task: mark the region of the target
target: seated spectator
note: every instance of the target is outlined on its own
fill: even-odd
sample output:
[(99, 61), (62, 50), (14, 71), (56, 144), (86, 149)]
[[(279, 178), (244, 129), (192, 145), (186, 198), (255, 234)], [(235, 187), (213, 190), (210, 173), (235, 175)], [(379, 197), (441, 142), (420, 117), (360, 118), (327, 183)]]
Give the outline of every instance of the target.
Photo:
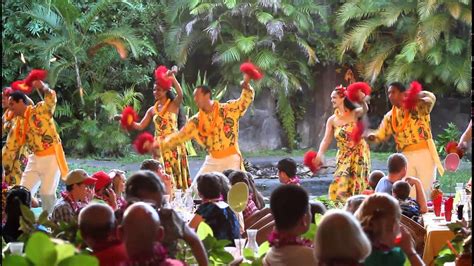
[(122, 208), (126, 206), (126, 202), (124, 198), (125, 186), (126, 179), (125, 172), (117, 169), (114, 169), (109, 172), (109, 176), (112, 180), (112, 188), (116, 196), (118, 208)]
[(189, 224), (192, 228), (197, 229), (200, 223), (204, 221), (212, 228), (215, 238), (229, 240), (233, 246), (234, 239), (240, 238), (240, 227), (238, 218), (226, 202), (222, 199), (221, 188), (222, 184), (220, 179), (216, 173), (209, 173), (198, 176), (196, 182), (199, 195), (202, 199), (202, 203), (196, 211), (195, 215)]
[(246, 172), (250, 185), (252, 188), (254, 192), (257, 191), (254, 194), (254, 199), (253, 199), (255, 203), (257, 208), (260, 210), (264, 208), (265, 208), (265, 203), (264, 198), (262, 194), (257, 188), (255, 183), (253, 175), (249, 172)]
[(160, 222), (160, 218), (155, 209), (148, 204), (143, 202), (137, 202), (128, 207), (125, 212), (122, 223), (119, 227), (119, 234), (125, 245), (129, 259), (124, 265), (154, 265), (158, 266), (173, 265), (185, 265), (181, 261), (168, 258), (167, 251), (160, 242), (161, 242), (164, 236), (164, 230)]
[(325, 214), (327, 210), (325, 206), (322, 202), (318, 201), (314, 201), (310, 203), (310, 206), (312, 221), (310, 222), (315, 223), (315, 214), (318, 214), (316, 213), (323, 215)]
[(265, 256), (262, 264), (275, 266), (282, 265), (315, 265), (316, 262), (313, 253), (312, 242), (301, 238), (301, 235), (309, 229), (311, 222), (311, 214), (309, 204), (309, 198), (307, 192), (299, 186), (293, 185), (277, 187), (272, 193), (270, 199), (270, 204), (271, 212), (274, 218), (275, 225), (275, 229), (270, 235), (269, 240), (271, 248)]
[(355, 213), (361, 204), (367, 197), (367, 195), (355, 195), (350, 197), (349, 197), (346, 203), (345, 202), (344, 210), (349, 212), (353, 214)]
[(30, 208), (31, 200), (31, 193), (26, 187), (22, 186), (13, 186), (7, 193), (5, 204), (6, 204), (5, 209), (6, 221), (1, 230), (3, 239), (7, 242), (17, 242), (18, 238), (23, 232), (19, 230), (20, 226), (20, 217), (22, 216), (20, 207), (22, 204)]
[(69, 223), (75, 221), (73, 222), (77, 222), (77, 216), (81, 208), (85, 206), (88, 202), (88, 193), (87, 186), (95, 184), (97, 179), (90, 177), (86, 171), (82, 169), (75, 169), (68, 173), (65, 179), (66, 191), (61, 192), (62, 197), (58, 200), (53, 208), (51, 216), (51, 220), (56, 223), (63, 222)]
[(125, 245), (117, 238), (116, 225), (116, 220), (112, 208), (106, 204), (92, 203), (82, 209), (79, 214), (78, 220), (79, 228), (82, 237), (87, 246), (92, 249), (93, 255), (98, 258), (100, 265), (107, 265), (114, 266), (127, 261), (128, 257), (126, 252)]
[[(424, 192), (417, 193), (417, 197), (420, 194), (423, 199), (420, 199), (421, 203), (424, 203), (424, 208), (421, 208), (419, 202), (409, 197), (411, 188), (409, 183), (405, 181), (401, 180), (395, 182), (392, 189), (392, 193), (394, 197), (398, 200), (403, 216), (404, 215), (420, 223), (421, 223), (421, 214), (426, 213), (427, 209), (426, 200), (424, 200)], [(418, 187), (422, 189), (422, 185), (420, 181), (414, 178), (409, 178), (414, 180), (412, 182), (418, 183)]]
[(125, 188), (126, 201), (129, 203), (139, 201), (146, 201), (154, 204), (158, 210), (161, 223), (164, 228), (164, 238), (162, 243), (168, 251), (168, 255), (173, 258), (177, 255), (177, 243), (178, 239), (183, 239), (190, 247), (199, 265), (207, 265), (208, 263), (207, 256), (202, 243), (196, 234), (180, 217), (174, 210), (162, 207), (164, 191), (164, 186), (161, 180), (154, 172), (146, 170), (142, 170), (133, 174), (127, 179)]
[(154, 159), (147, 159), (143, 161), (141, 165), (140, 170), (148, 170), (154, 172), (161, 180), (161, 181), (165, 186), (165, 193), (166, 195), (170, 195), (172, 198), (174, 191), (172, 181), (172, 179), (170, 175), (166, 174), (161, 163), (158, 161)]
[(258, 209), (254, 201), (255, 197), (255, 192), (251, 186), (247, 176), (246, 172), (240, 171), (234, 171), (228, 176), (231, 186), (232, 186), (237, 183), (242, 182), (246, 184), (249, 190), (249, 197), (247, 202), (247, 206), (243, 212), (243, 218), (245, 219), (252, 215), (253, 214), (258, 211)]
[(374, 192), (382, 192), (387, 193), (391, 195), (392, 193), (392, 189), (393, 183), (401, 179), (406, 176), (407, 170), (407, 159), (403, 154), (399, 153), (394, 153), (389, 156), (388, 161), (388, 176), (381, 178), (376, 187)]
[(369, 196), (363, 202), (354, 215), (359, 221), (364, 231), (371, 242), (372, 247), (372, 251), (368, 258), (365, 260), (364, 265), (370, 266), (374, 265), (395, 265), (404, 266), (406, 257), (413, 266), (424, 265), (420, 257), (416, 252), (412, 238), (409, 232), (405, 228), (400, 227), (401, 211), (397, 200), (390, 195), (383, 193), (376, 193)]
[(375, 170), (371, 172), (368, 179), (369, 188), (362, 192), (362, 194), (367, 195), (373, 194), (377, 185), (381, 178), (382, 178), (386, 175), (381, 171), (379, 170)]
[(277, 163), (278, 173), (279, 180), (281, 184), (291, 184), (300, 185), (300, 179), (296, 176), (297, 170), (297, 165), (295, 161), (290, 158), (286, 158), (281, 160)]
[(95, 173), (91, 176), (96, 179), (97, 179), (97, 181), (95, 185), (95, 199), (97, 199), (106, 203), (110, 206), (115, 210), (118, 208), (116, 195), (112, 188), (112, 180), (108, 174), (103, 171), (100, 171)]
[(226, 169), (228, 170), (224, 170), (222, 173), (228, 178), (229, 178), (230, 174), (236, 170), (233, 169)]
[[(315, 238), (314, 243), (315, 256), (319, 266), (344, 266), (361, 265), (371, 252), (371, 244), (361, 227), (359, 223), (352, 214), (346, 211), (335, 209), (331, 209), (323, 217), (318, 227)], [(344, 247), (341, 249), (341, 243), (344, 243)]]

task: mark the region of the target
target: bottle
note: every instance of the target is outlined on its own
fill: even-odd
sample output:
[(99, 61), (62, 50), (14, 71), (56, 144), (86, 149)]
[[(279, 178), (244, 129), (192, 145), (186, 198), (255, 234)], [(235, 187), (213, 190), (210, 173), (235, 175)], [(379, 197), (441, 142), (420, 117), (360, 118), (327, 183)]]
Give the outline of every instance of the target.
[(184, 204), (186, 210), (192, 213), (193, 211), (194, 206), (194, 202), (192, 194), (192, 190), (188, 188), (185, 193)]
[(246, 230), (248, 239), (246, 247), (247, 248), (253, 251), (254, 255), (257, 256), (258, 254), (258, 245), (256, 241), (257, 229), (248, 229)]

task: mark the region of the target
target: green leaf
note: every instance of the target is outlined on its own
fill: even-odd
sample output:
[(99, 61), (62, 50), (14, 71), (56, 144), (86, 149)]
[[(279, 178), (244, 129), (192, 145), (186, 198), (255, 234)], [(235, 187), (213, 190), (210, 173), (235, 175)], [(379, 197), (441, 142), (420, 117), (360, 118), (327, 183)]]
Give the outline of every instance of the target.
[(41, 225), (44, 225), (48, 219), (48, 212), (45, 210), (43, 210), (38, 219), (37, 223)]
[(266, 25), (269, 21), (273, 20), (274, 17), (270, 14), (265, 12), (259, 11), (256, 12), (256, 17), (259, 22), (264, 25)]
[(232, 9), (234, 8), (236, 4), (236, 0), (224, 0), (224, 3), (228, 9)]
[(200, 4), (189, 12), (190, 14), (195, 16), (210, 12), (211, 10), (212, 12), (213, 5), (208, 3), (202, 3)]
[(57, 262), (60, 262), (65, 259), (74, 255), (75, 251), (75, 247), (71, 244), (67, 243), (65, 244), (57, 245), (56, 247), (56, 251), (58, 256), (57, 258)]
[(234, 260), (234, 257), (228, 252), (223, 249), (219, 250), (216, 250), (211, 253), (211, 259), (212, 259), (220, 264), (228, 264)]
[(199, 224), (199, 225), (197, 229), (197, 234), (200, 240), (204, 240), (207, 236), (214, 236), (213, 233), (212, 229), (208, 224), (203, 221)]
[(408, 63), (412, 63), (414, 60), (418, 50), (417, 42), (410, 42), (404, 46), (401, 52), (397, 57), (402, 58), (404, 58)]
[(15, 255), (7, 254), (2, 260), (2, 265), (7, 266), (29, 266), (32, 264), (24, 257), (19, 255)]
[(243, 53), (247, 54), (251, 52), (255, 47), (257, 37), (255, 36), (243, 37), (243, 36), (241, 37), (236, 39), (236, 42), (237, 46)]
[(465, 46), (466, 41), (458, 38), (451, 38), (453, 39), (449, 39), (447, 42), (446, 48), (448, 52), (454, 55), (460, 55), (462, 52)]
[(80, 12), (78, 8), (68, 0), (53, 0), (53, 5), (62, 17), (67, 23), (67, 24), (72, 25), (80, 15)]
[(257, 257), (260, 258), (261, 258), (267, 253), (270, 248), (270, 245), (268, 241), (263, 242), (261, 245), (260, 245), (258, 249), (258, 253)]
[(245, 259), (249, 260), (253, 260), (255, 259), (255, 255), (253, 251), (249, 248), (244, 248), (243, 251), (243, 255)]
[(36, 265), (43, 265), (47, 266), (51, 265), (55, 265), (57, 257), (57, 253), (54, 245), (47, 235), (42, 232), (36, 232), (32, 234), (27, 243), (25, 251), (27, 258)]
[(75, 255), (71, 257), (69, 257), (61, 261), (58, 265), (59, 266), (85, 266), (83, 265), (92, 266), (99, 266), (99, 262), (97, 258), (93, 256), (81, 254), (77, 255)]
[(312, 223), (311, 223), (309, 228), (307, 232), (302, 235), (302, 238), (304, 238), (308, 240), (313, 241), (316, 233), (316, 228), (317, 228), (316, 224)]
[(36, 220), (33, 211), (29, 208), (23, 204), (22, 203), (20, 207), (22, 216), (24, 218), (27, 223), (32, 225), (35, 224)]

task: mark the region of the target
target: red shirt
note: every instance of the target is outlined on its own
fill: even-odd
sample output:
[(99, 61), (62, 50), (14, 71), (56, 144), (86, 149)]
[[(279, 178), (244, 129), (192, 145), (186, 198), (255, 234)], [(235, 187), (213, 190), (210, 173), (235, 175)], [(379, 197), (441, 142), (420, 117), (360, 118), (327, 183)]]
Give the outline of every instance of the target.
[(99, 265), (102, 266), (117, 266), (121, 265), (128, 260), (128, 258), (126, 250), (124, 243), (120, 242), (118, 242), (106, 248), (96, 252), (93, 252), (93, 255), (97, 257), (99, 261)]

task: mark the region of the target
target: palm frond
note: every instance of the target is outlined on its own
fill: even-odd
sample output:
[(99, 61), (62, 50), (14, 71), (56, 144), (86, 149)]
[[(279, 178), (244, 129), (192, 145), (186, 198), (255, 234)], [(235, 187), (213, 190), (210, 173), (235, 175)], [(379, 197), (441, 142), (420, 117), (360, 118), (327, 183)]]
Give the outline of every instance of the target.
[(460, 16), (462, 11), (462, 7), (460, 3), (450, 2), (446, 2), (448, 3), (445, 3), (446, 8), (453, 18), (458, 19), (459, 19)]
[(232, 9), (236, 6), (237, 2), (236, 0), (225, 0), (223, 1), (225, 5), (228, 9)]
[(273, 20), (274, 17), (270, 14), (266, 12), (261, 11), (257, 11), (256, 13), (256, 17), (258, 21), (259, 22), (264, 25), (266, 25), (269, 21)]
[(299, 46), (303, 51), (306, 55), (308, 59), (308, 63), (309, 65), (313, 65), (320, 61), (317, 58), (315, 50), (303, 39), (299, 37), (296, 37), (296, 40)]
[(372, 83), (374, 83), (380, 74), (385, 63), (387, 58), (389, 58), (395, 50), (398, 44), (388, 41), (384, 42), (380, 42), (377, 48), (374, 49), (376, 52), (370, 55), (370, 60), (365, 64), (364, 71), (364, 77)]
[(238, 47), (236, 45), (230, 44), (225, 44), (217, 47), (217, 53), (213, 60), (213, 63), (222, 63), (226, 64), (231, 63), (240, 62), (241, 58), (240, 52)]
[(452, 39), (448, 39), (446, 43), (446, 49), (449, 53), (453, 55), (457, 55), (461, 54), (463, 50), (466, 45), (466, 41), (458, 38), (450, 38)]
[(211, 43), (213, 44), (216, 42), (219, 35), (221, 31), (221, 26), (219, 20), (217, 20), (213, 22), (203, 31), (206, 31), (211, 39)]
[(445, 32), (449, 32), (449, 30), (452, 24), (449, 15), (445, 13), (437, 13), (427, 18), (421, 22), (419, 29), (420, 29), (421, 37), (424, 43), (423, 44), (424, 51), (428, 50), (437, 43), (441, 36), (441, 33)]
[(57, 82), (58, 78), (62, 71), (66, 69), (74, 66), (74, 62), (71, 62), (64, 59), (60, 59), (52, 64), (52, 66), (49, 70), (48, 77), (48, 83), (49, 83), (51, 87), (55, 87), (55, 86)]
[(295, 115), (288, 98), (286, 94), (283, 90), (279, 90), (278, 93), (277, 109), (277, 113), (280, 119), (283, 128), (286, 134), (287, 139), (289, 148), (292, 149), (296, 146), (294, 142), (296, 136), (295, 121)]
[(442, 47), (441, 49), (440, 45), (437, 45), (429, 51), (426, 55), (426, 61), (431, 65), (439, 65), (441, 62), (443, 58)]
[(342, 5), (337, 12), (337, 19), (336, 19), (338, 27), (342, 27), (352, 20), (356, 20), (370, 17), (381, 11), (376, 6), (372, 5), (362, 2), (347, 2)]
[(383, 22), (381, 18), (376, 17), (374, 18), (368, 19), (363, 21), (356, 26), (354, 28), (351, 32), (350, 35), (353, 49), (357, 54), (361, 53), (364, 47), (364, 46), (369, 39), (377, 28), (383, 25)]
[(214, 9), (214, 4), (208, 3), (202, 3), (198, 5), (189, 12), (190, 14), (195, 16), (199, 15), (212, 13), (213, 7)]
[(30, 15), (33, 19), (44, 22), (45, 23), (52, 29), (56, 31), (59, 31), (63, 28), (64, 24), (63, 19), (57, 14), (50, 9), (44, 6), (36, 4), (34, 4), (31, 9), (25, 12), (26, 14)]
[(422, 20), (427, 18), (431, 16), (435, 12), (439, 5), (438, 1), (436, 0), (428, 0), (424, 1), (418, 1), (418, 8), (417, 6), (419, 16)]
[(256, 65), (265, 70), (271, 70), (277, 64), (279, 60), (275, 54), (271, 51), (267, 49), (262, 49), (257, 55), (254, 60)]
[(89, 29), (92, 23), (98, 15), (105, 11), (114, 3), (123, 3), (130, 6), (131, 4), (126, 1), (120, 0), (102, 0), (100, 1), (95, 3), (78, 21), (81, 28), (83, 32), (87, 32)]
[(415, 41), (414, 41), (407, 43), (402, 49), (400, 53), (395, 57), (398, 59), (404, 59), (404, 61), (408, 63), (412, 63), (414, 61), (418, 51), (418, 43)]
[(252, 52), (255, 47), (258, 36), (249, 36), (247, 37), (243, 36), (239, 36), (235, 41), (236, 44), (240, 51), (241, 51), (245, 54)]
[(66, 101), (63, 101), (62, 104), (57, 104), (54, 114), (55, 118), (62, 118), (60, 117), (71, 118), (73, 115), (73, 109), (70, 103)]
[(68, 0), (52, 0), (52, 6), (64, 20), (65, 21), (67, 25), (73, 25), (79, 17), (81, 14), (78, 8)]

